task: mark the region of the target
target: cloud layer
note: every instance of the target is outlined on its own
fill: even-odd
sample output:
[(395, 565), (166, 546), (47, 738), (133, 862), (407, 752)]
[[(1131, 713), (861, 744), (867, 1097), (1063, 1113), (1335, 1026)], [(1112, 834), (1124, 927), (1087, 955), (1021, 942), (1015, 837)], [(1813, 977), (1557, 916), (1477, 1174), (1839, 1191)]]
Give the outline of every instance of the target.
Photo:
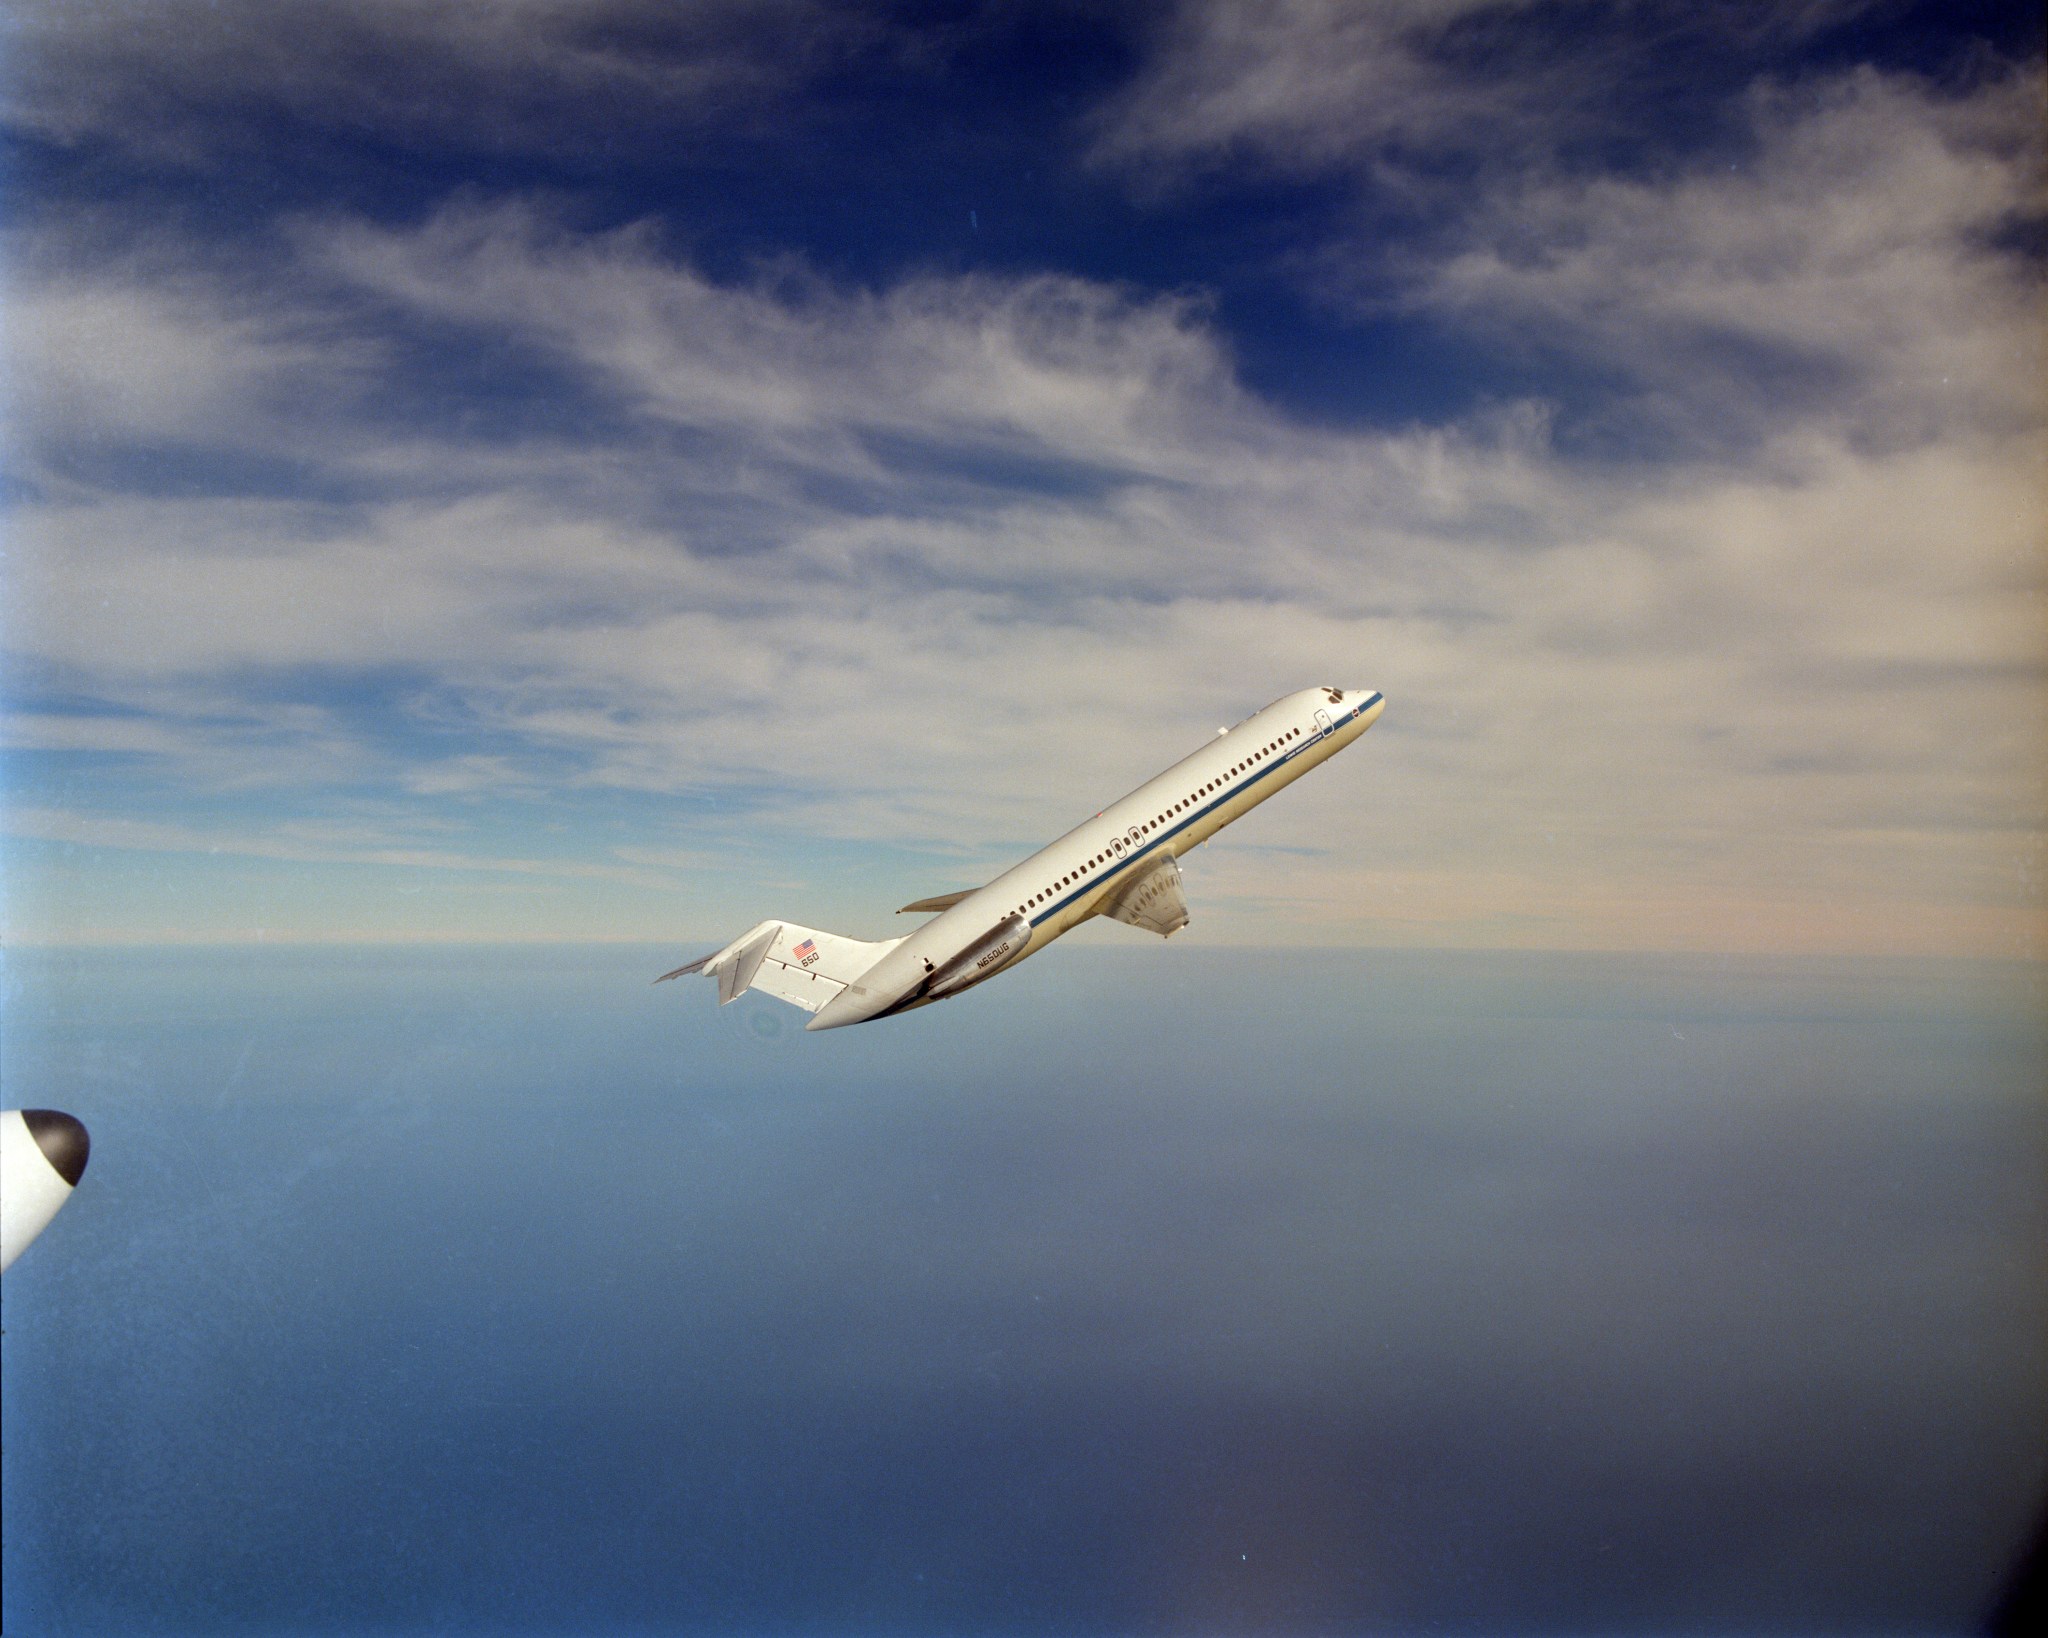
[(813, 0), (711, 0), (677, 8), (632, 0), (510, 0), (482, 7), (451, 0), (220, 0), (198, 18), (187, 8), (138, 0), (27, 0), (13, 11), (7, 121), (18, 129), (61, 142), (106, 141), (157, 159), (202, 166), (283, 126), (302, 138), (453, 145), (468, 151), (601, 147), (612, 138), (744, 117), (836, 58), (882, 44), (882, 36), (861, 8), (820, 5)]
[[(2041, 211), (2037, 67), (1988, 72), (1961, 89), (1867, 68), (1745, 94), (1740, 162), (1705, 156), (1647, 175), (1569, 165), (1554, 142), (1383, 254), (1367, 255), (1355, 214), (1296, 268), (1334, 309), (1406, 316), (1559, 371), (1556, 395), (1508, 397), (1431, 424), (1311, 425), (1243, 385), (1223, 319), (1204, 297), (1055, 272), (914, 272), (869, 289), (822, 277), (799, 259), (714, 277), (659, 218), (593, 231), (558, 197), (461, 194), (409, 220), (306, 208), (226, 256), (198, 224), (107, 212), (15, 231), (8, 339), (17, 486), (8, 617), (14, 743), (55, 758), (25, 796), (41, 836), (97, 837), (154, 783), (234, 850), (258, 801), (289, 817), (345, 797), (424, 823), (506, 828), (449, 849), (502, 861), (551, 824), (583, 828), (582, 872), (781, 837), (828, 917), (874, 926), (874, 894), (975, 880), (1282, 691), (1316, 679), (1384, 688), (1391, 710), (1365, 746), (1244, 828), (1198, 864), (1213, 937), (1470, 942), (2039, 951), (2044, 660), (2039, 267), (2013, 233)], [(1378, 185), (1390, 136), (1352, 128), (1362, 106), (1419, 141), (1464, 120), (1491, 82), (1470, 60), (1485, 12), (1191, 11), (1126, 95), (1090, 117), (1099, 155), (1210, 158), (1247, 142)], [(637, 932), (753, 901), (678, 871)], [(1358, 76), (1412, 68), (1418, 29), (1440, 101), (1376, 103)], [(827, 881), (818, 850), (889, 845), (914, 861)], [(503, 57), (509, 31), (437, 25), (435, 49)], [(433, 840), (415, 829), (364, 846), (366, 865)], [(544, 7), (531, 40), (596, 37)], [(1330, 86), (1296, 61), (1320, 39)], [(625, 801), (647, 833), (611, 834)]]

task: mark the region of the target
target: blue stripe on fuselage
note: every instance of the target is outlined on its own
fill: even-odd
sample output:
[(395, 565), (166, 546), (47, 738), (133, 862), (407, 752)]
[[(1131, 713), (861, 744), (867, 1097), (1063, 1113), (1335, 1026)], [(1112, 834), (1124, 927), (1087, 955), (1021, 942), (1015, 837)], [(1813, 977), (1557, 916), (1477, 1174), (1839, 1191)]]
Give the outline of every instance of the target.
[[(1266, 777), (1282, 768), (1327, 737), (1327, 733), (1313, 737), (1250, 776), (1244, 785), (1230, 788), (1217, 794), (1211, 802), (1183, 816), (1182, 820), (1133, 851), (1124, 861), (1099, 880), (1087, 883), (1028, 918), (1034, 930), (1043, 922), (1056, 916), (1079, 898), (1115, 879), (1153, 851), (1237, 796), (1249, 790)], [(1333, 733), (1381, 701), (1384, 695), (1376, 692), (1343, 718), (1334, 721), (1328, 733)]]

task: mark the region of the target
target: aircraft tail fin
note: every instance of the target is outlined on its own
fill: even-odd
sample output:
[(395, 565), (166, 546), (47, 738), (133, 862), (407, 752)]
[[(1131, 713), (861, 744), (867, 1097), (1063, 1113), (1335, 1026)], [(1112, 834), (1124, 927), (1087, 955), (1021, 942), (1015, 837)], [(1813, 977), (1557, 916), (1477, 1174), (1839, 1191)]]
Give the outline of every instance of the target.
[(653, 982), (697, 974), (717, 978), (721, 1006), (753, 988), (814, 1014), (903, 940), (863, 941), (786, 922), (765, 920), (721, 949), (662, 976)]

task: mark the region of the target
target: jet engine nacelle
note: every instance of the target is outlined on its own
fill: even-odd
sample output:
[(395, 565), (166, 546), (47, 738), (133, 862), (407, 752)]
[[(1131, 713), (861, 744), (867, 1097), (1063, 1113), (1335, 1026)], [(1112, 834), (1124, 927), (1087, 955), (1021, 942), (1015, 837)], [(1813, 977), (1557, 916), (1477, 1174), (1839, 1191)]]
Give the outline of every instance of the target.
[(1030, 940), (1032, 927), (1028, 917), (1017, 915), (1006, 920), (936, 969), (923, 987), (925, 996), (937, 1000), (954, 995), (990, 977), (1020, 955)]

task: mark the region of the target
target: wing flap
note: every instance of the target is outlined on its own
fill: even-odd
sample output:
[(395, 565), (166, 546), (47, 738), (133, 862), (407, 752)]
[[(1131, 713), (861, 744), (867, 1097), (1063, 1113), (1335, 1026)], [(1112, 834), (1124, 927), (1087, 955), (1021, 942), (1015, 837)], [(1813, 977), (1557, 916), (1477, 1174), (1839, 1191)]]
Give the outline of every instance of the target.
[(1178, 863), (1172, 856), (1162, 854), (1150, 868), (1135, 876), (1103, 905), (1099, 913), (1117, 921), (1167, 937), (1186, 926), (1190, 919)]
[(765, 962), (750, 987), (815, 1014), (845, 989), (846, 985), (817, 972), (776, 962)]

